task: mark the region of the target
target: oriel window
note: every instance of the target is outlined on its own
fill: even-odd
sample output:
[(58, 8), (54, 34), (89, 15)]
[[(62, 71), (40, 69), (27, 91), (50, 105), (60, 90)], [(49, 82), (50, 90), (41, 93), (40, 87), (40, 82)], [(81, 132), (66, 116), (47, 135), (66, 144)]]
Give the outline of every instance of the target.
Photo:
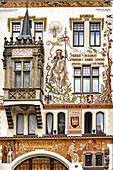
[(43, 39), (43, 23), (35, 23), (35, 41), (38, 41), (39, 39), (40, 36), (41, 40)]
[(100, 46), (100, 23), (90, 23), (90, 46), (98, 46), (96, 47)]
[(77, 46), (80, 47), (84, 46), (84, 23), (74, 23), (73, 26), (73, 46)]
[(18, 37), (20, 33), (20, 23), (13, 23), (12, 26), (12, 33), (13, 41), (16, 41), (16, 37)]

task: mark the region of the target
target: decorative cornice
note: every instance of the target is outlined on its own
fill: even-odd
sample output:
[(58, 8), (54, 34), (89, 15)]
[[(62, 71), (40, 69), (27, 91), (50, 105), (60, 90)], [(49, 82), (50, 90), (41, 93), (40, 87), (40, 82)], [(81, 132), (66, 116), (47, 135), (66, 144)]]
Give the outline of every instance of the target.
[[(29, 1), (28, 3), (28, 7), (110, 7), (110, 3), (105, 3), (105, 2), (101, 0), (102, 1), (98, 0), (94, 1), (95, 0), (89, 1), (85, 0), (81, 1), (76, 1), (70, 0), (72, 1), (68, 1), (62, 0), (64, 1), (34, 1), (36, 2), (32, 1)], [(26, 1), (18, 1), (20, 0), (16, 1), (17, 0), (13, 1), (9, 0), (11, 1), (7, 1), (6, 3), (2, 3), (0, 6), (2, 8), (11, 8), (26, 7)]]
[(72, 109), (113, 109), (113, 103), (108, 103), (104, 104), (106, 103), (103, 103), (99, 104), (45, 104), (43, 107), (43, 109), (48, 110), (57, 110), (61, 109), (59, 110), (64, 109), (64, 110), (67, 109), (65, 110)]
[(83, 14), (82, 15), (81, 14), (79, 18), (69, 18), (70, 31), (71, 29), (72, 31), (72, 23), (75, 22), (80, 21), (80, 22), (85, 20), (86, 18), (89, 19), (91, 20), (89, 21), (100, 21), (102, 24), (102, 31), (104, 28), (104, 18), (94, 18), (94, 15), (86, 14), (87, 15)]
[[(44, 24), (44, 31), (46, 31), (47, 23), (47, 17), (41, 17), (37, 18), (36, 16), (29, 16), (29, 19), (32, 20), (34, 21), (32, 22), (43, 22)], [(7, 24), (8, 28), (9, 33), (10, 31), (10, 23), (13, 22), (21, 22), (24, 18), (24, 16), (18, 16), (18, 18), (8, 18)]]

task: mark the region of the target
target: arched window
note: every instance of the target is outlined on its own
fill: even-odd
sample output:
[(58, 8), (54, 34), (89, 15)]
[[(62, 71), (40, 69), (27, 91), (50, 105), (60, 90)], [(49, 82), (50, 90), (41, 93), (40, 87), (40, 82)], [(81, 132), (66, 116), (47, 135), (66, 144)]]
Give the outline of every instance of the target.
[(53, 134), (53, 114), (51, 113), (47, 113), (46, 116), (46, 134)]
[(28, 134), (33, 135), (31, 134), (35, 134), (36, 126), (36, 115), (33, 113), (32, 113), (28, 115)]
[(17, 116), (17, 120), (16, 133), (18, 135), (23, 135), (24, 133), (24, 115), (20, 113), (18, 114), (17, 114), (16, 118)]
[(86, 113), (85, 114), (85, 133), (92, 133), (92, 113), (88, 112)]
[(65, 134), (65, 114), (61, 112), (61, 113), (58, 114), (58, 134)]
[(104, 133), (104, 114), (102, 112), (98, 112), (96, 116), (96, 132), (99, 133)]

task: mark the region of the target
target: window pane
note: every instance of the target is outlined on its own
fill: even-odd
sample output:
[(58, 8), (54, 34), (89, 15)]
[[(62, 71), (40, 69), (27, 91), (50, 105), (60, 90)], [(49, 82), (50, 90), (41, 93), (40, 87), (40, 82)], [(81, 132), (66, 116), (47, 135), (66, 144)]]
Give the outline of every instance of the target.
[(98, 92), (98, 86), (99, 82), (98, 78), (93, 78), (93, 92)]
[(90, 45), (93, 45), (94, 47), (94, 32), (90, 32)]
[(17, 32), (13, 32), (13, 36), (12, 34), (13, 38), (13, 41), (16, 41), (16, 36), (17, 38), (20, 34), (20, 31), (19, 33)]
[(90, 66), (83, 66), (83, 75), (90, 75)]
[(24, 72), (24, 86), (25, 88), (29, 88), (30, 84), (30, 72)]
[(81, 78), (75, 78), (75, 92), (81, 92)]
[(65, 114), (63, 113), (59, 113), (58, 116), (58, 134), (65, 134)]
[(50, 113), (46, 115), (46, 134), (53, 134), (53, 115), (54, 114)]
[(31, 114), (28, 116), (29, 122), (29, 129), (28, 127), (29, 131), (29, 134), (35, 134), (35, 130), (36, 126), (35, 123), (36, 119), (35, 121), (36, 117), (35, 114)]
[(86, 113), (85, 114), (85, 133), (92, 133), (92, 113), (88, 112)]
[(90, 78), (83, 78), (83, 92), (90, 92)]
[(93, 68), (92, 70), (92, 74), (95, 75), (99, 75), (99, 69), (97, 68)]
[(100, 32), (96, 32), (96, 45), (100, 45)]
[(43, 23), (35, 23), (35, 31), (43, 31)]
[(97, 113), (97, 133), (103, 133), (104, 131), (104, 114), (102, 113)]
[(30, 70), (30, 63), (28, 62), (26, 63), (24, 63), (24, 70)]
[(21, 63), (15, 63), (15, 69), (17, 70), (21, 70)]
[(85, 155), (85, 166), (92, 166), (92, 155)]
[(78, 32), (74, 32), (74, 45), (78, 45)]
[(16, 72), (15, 75), (15, 87), (20, 88), (21, 86), (21, 72)]
[(24, 115), (22, 114), (18, 114), (17, 117), (17, 134), (24, 134)]
[(102, 155), (96, 155), (96, 166), (102, 166)]
[(83, 34), (84, 36), (83, 32), (79, 32), (79, 45), (83, 45)]
[(35, 41), (38, 41), (39, 39), (40, 36), (42, 41), (42, 32), (35, 32)]
[(75, 73), (76, 76), (81, 75), (81, 68), (76, 68), (74, 69)]

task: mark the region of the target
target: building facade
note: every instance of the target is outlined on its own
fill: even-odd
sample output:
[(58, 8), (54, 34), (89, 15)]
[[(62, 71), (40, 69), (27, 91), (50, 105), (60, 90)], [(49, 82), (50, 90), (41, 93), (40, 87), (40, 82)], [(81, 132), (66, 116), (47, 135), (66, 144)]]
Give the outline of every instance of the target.
[(0, 170), (22, 170), (20, 169), (29, 170), (96, 170), (113, 169), (113, 96), (112, 86), (113, 82), (112, 76), (113, 69), (112, 62), (113, 52), (112, 48), (113, 38), (113, 2), (108, 0), (103, 0), (59, 1), (41, 1), (11, 0), (0, 1), (0, 28), (1, 32), (0, 37)]

